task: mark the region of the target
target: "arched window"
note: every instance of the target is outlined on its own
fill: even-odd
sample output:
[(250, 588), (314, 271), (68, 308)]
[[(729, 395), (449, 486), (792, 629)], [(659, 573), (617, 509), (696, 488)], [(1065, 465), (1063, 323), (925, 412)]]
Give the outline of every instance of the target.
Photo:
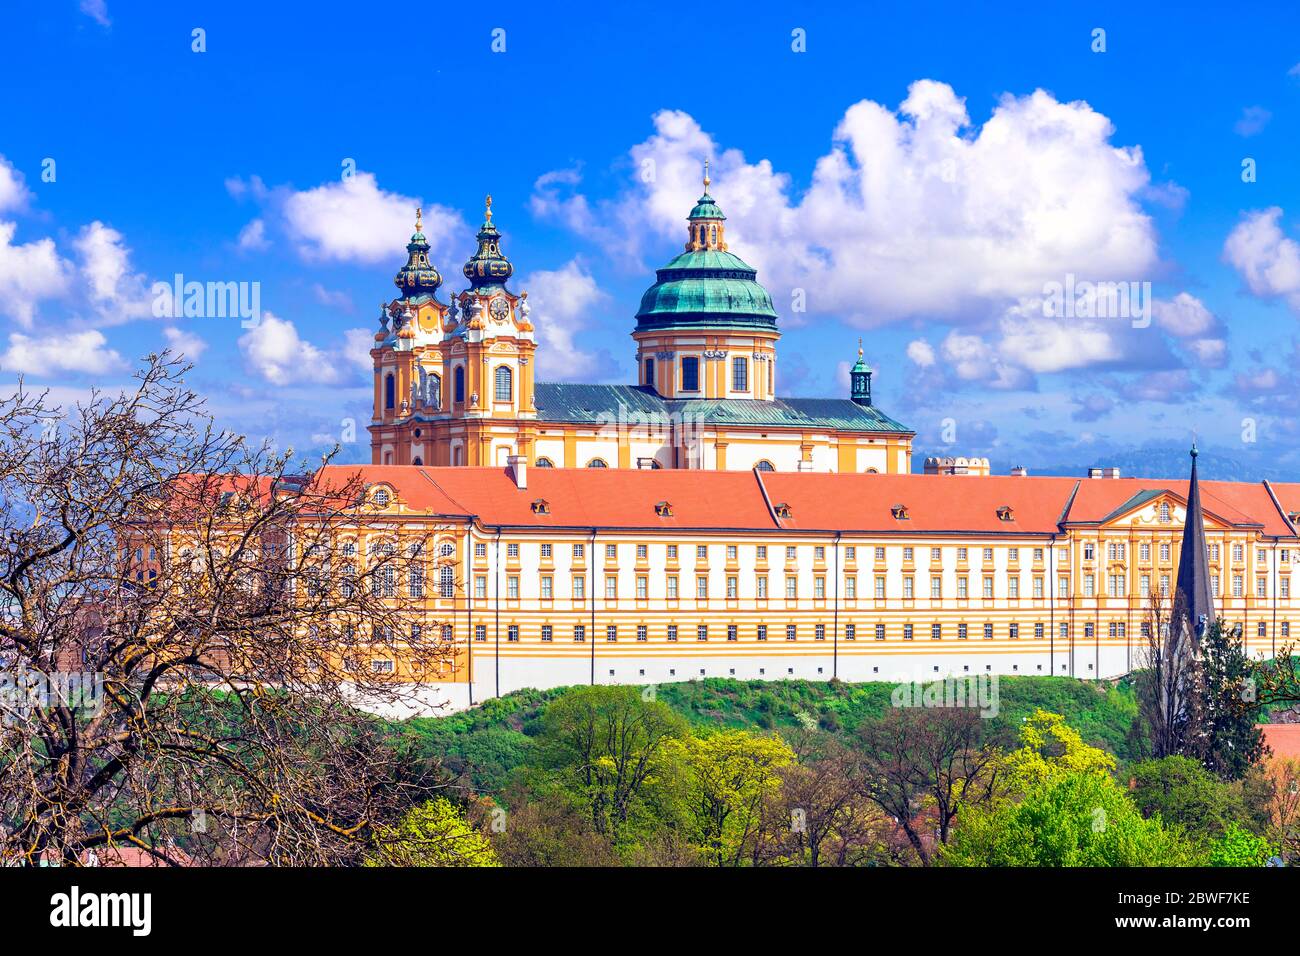
[(539, 457), (535, 463), (535, 467), (544, 468), (553, 468), (554, 466), (553, 462), (548, 457)]
[(711, 242), (716, 244), (717, 240), (717, 227), (713, 226), (711, 229)]
[(760, 460), (755, 466), (755, 470), (762, 472), (774, 472), (775, 469), (771, 462), (766, 460)]
[(608, 466), (604, 460), (600, 458), (594, 458), (588, 462), (586, 467), (591, 468), (607, 468)]
[(497, 368), (495, 374), (495, 400), (499, 402), (511, 402), (513, 393), (512, 386), (512, 370), (507, 366), (502, 365)]
[(454, 376), (454, 401), (458, 403), (463, 403), (465, 399), (465, 375), (463, 366), (459, 366), (455, 369)]
[(412, 464), (415, 466), (422, 466), (423, 464), (421, 457), (418, 456), (413, 459)]
[(388, 374), (385, 380), (385, 409), (395, 409), (395, 378), (392, 374)]

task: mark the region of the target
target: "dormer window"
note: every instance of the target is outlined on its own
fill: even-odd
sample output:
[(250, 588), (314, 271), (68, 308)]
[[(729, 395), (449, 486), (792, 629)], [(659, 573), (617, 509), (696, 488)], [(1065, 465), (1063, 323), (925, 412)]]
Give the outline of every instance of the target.
[(774, 511), (778, 519), (789, 519), (791, 516), (791, 507), (788, 503), (783, 502), (775, 504)]
[(390, 503), (391, 498), (387, 489), (383, 488), (379, 488), (374, 491), (372, 495), (372, 502), (376, 508), (386, 508)]
[(891, 507), (891, 514), (894, 519), (899, 520), (909, 520), (909, 514), (907, 506), (902, 504), (897, 504)]
[(997, 516), (999, 520), (1008, 522), (1014, 520), (1013, 509), (1007, 505), (1002, 505), (997, 510)]
[(544, 499), (536, 499), (531, 504), (531, 509), (534, 514), (545, 515), (550, 514), (550, 506), (548, 501)]
[(1159, 521), (1162, 523), (1169, 523), (1171, 520), (1171, 511), (1168, 502), (1162, 502), (1159, 507)]
[(668, 501), (658, 501), (655, 506), (655, 512), (658, 517), (672, 517), (673, 514), (672, 507)]

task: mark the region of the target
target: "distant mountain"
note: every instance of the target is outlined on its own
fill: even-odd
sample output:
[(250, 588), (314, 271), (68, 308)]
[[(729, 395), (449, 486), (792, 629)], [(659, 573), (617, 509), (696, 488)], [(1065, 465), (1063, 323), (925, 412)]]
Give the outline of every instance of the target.
[[(1029, 468), (1031, 475), (1061, 475), (1075, 477), (1087, 476), (1089, 467), (1118, 467), (1122, 477), (1183, 479), (1190, 472), (1190, 460), (1187, 448), (1149, 447), (1108, 454), (1097, 460), (1085, 463)], [(1272, 481), (1300, 481), (1300, 474), (1294, 469), (1260, 461), (1251, 456), (1229, 456), (1210, 450), (1203, 450), (1198, 457), (1198, 474), (1202, 479), (1245, 482)]]

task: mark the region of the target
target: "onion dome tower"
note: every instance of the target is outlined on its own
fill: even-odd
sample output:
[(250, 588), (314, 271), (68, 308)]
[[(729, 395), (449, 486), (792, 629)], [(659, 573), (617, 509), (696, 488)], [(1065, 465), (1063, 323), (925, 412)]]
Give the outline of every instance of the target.
[(489, 194), (486, 198), (485, 220), (477, 236), (478, 248), (465, 264), (462, 271), (474, 291), (489, 292), (504, 290), (505, 282), (513, 275), (513, 265), (500, 251), (500, 234), (492, 220), (492, 199)]
[(704, 191), (687, 217), (688, 235), (685, 251), (657, 271), (656, 282), (643, 294), (633, 337), (638, 344), (641, 385), (653, 387), (666, 398), (773, 398), (777, 317), (769, 292), (756, 281), (757, 271), (727, 249), (724, 214), (708, 190), (711, 183), (705, 162)]
[(858, 359), (850, 370), (851, 388), (851, 400), (858, 405), (870, 407), (872, 403), (871, 392), (872, 369), (864, 362), (861, 340), (859, 340)]
[(402, 298), (415, 299), (433, 295), (442, 283), (442, 276), (429, 260), (430, 245), (422, 230), (422, 210), (417, 207), (415, 230), (407, 247), (408, 259), (395, 276), (394, 281)]

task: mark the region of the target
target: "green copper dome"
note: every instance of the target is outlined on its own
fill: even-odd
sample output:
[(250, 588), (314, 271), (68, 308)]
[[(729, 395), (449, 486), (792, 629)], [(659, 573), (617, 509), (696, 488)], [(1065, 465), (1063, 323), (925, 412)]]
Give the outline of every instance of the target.
[[(770, 295), (756, 280), (756, 270), (726, 249), (720, 222), (726, 218), (706, 190), (691, 212), (687, 250), (657, 271), (657, 281), (644, 294), (636, 317), (638, 331), (674, 328), (742, 327), (775, 330), (777, 317)], [(711, 226), (702, 225), (701, 221), (719, 221)]]
[(417, 209), (415, 230), (407, 247), (408, 261), (396, 274), (394, 281), (402, 297), (407, 298), (433, 294), (441, 284), (443, 278), (429, 260), (430, 245), (422, 231), (421, 210)]

